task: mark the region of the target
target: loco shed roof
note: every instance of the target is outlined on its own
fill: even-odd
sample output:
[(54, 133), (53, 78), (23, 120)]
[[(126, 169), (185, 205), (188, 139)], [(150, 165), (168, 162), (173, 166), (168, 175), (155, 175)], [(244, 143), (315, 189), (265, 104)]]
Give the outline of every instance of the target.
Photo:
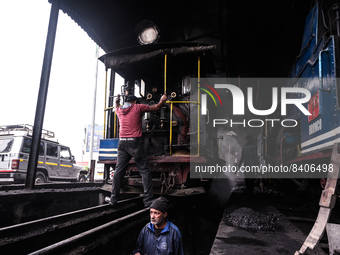
[[(192, 42), (210, 44), (217, 46), (214, 56), (216, 68), (221, 71), (225, 71), (232, 76), (240, 75), (244, 77), (286, 77), (300, 49), (305, 19), (315, 1), (309, 0), (298, 1), (292, 0), (276, 2), (267, 0), (263, 1), (241, 1), (205, 0), (198, 1), (188, 0), (141, 1), (133, 0), (118, 1), (108, 0), (60, 0), (60, 10), (66, 13), (106, 52), (139, 45), (134, 30), (136, 25), (143, 20), (151, 20), (160, 28), (161, 34), (159, 42)], [(52, 2), (56, 0), (48, 0)]]

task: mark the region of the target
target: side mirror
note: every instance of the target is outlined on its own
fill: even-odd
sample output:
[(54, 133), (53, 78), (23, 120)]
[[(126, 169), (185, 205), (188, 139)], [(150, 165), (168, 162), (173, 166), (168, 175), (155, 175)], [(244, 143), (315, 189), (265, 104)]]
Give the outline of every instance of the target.
[(76, 161), (74, 155), (72, 155), (71, 158), (73, 163), (76, 164)]

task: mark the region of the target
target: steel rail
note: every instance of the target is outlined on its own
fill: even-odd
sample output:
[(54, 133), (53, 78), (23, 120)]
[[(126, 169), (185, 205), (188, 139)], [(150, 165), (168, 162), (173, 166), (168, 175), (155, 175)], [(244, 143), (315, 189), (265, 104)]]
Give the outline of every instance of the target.
[[(56, 215), (49, 217), (35, 220), (6, 227), (0, 228), (0, 239), (7, 235), (12, 232), (15, 233), (22, 233), (24, 229), (30, 230), (34, 228), (35, 229), (42, 224), (45, 227), (52, 224), (58, 222), (56, 221), (68, 220), (71, 218), (76, 219), (74, 218), (81, 217), (84, 215), (94, 214), (94, 213), (103, 211), (105, 209), (112, 208), (109, 204), (103, 204), (105, 205), (100, 205), (75, 211), (69, 212), (62, 214)], [(136, 197), (132, 198), (126, 199), (117, 202), (117, 205), (127, 204), (135, 200), (142, 200), (142, 197)], [(119, 209), (123, 210), (129, 208), (117, 208), (118, 210), (111, 212), (114, 213), (119, 212)]]
[(64, 240), (36, 251), (28, 254), (29, 255), (35, 255), (44, 254), (48, 253), (72, 243), (78, 240), (88, 236), (97, 232), (105, 229), (123, 221), (131, 218), (138, 215), (146, 212), (149, 211), (149, 208), (145, 208), (136, 212), (112, 221), (84, 232), (82, 233), (66, 239)]

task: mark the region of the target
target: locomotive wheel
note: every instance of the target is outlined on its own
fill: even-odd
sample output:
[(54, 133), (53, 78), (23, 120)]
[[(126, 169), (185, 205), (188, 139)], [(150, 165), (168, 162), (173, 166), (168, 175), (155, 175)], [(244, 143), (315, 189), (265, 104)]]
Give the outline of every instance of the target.
[(323, 190), (325, 189), (326, 184), (327, 180), (325, 178), (321, 178), (320, 181), (320, 185)]

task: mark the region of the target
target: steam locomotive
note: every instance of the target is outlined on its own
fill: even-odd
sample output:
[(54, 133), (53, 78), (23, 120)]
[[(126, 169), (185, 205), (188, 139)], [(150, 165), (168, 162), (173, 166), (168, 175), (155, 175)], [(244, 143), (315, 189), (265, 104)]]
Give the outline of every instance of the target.
[[(150, 21), (144, 21), (139, 26), (139, 32), (138, 39), (141, 45), (110, 52), (98, 58), (105, 64), (106, 70), (111, 69), (110, 98), (107, 108), (107, 121), (105, 133), (105, 139), (101, 140), (98, 163), (104, 164), (105, 174), (104, 178), (108, 181), (110, 177), (110, 172), (114, 172), (116, 162), (119, 131), (119, 121), (113, 108), (114, 89), (121, 84), (115, 84), (113, 72), (117, 73), (125, 79), (125, 84), (121, 85), (120, 93), (123, 97), (123, 105), (127, 95), (132, 94), (136, 96), (141, 104), (153, 105), (158, 103), (162, 94), (168, 94), (168, 99), (162, 109), (156, 113), (146, 112), (142, 119), (142, 140), (149, 159), (153, 176), (153, 184), (155, 191), (176, 195), (194, 194), (204, 192), (203, 186), (206, 182), (190, 177), (190, 162), (202, 163), (219, 160), (216, 156), (216, 134), (206, 128), (206, 121), (205, 116), (200, 114), (199, 82), (192, 83), (192, 78), (199, 79), (207, 74), (215, 72), (211, 51), (216, 47), (211, 45), (203, 45), (195, 43), (157, 43), (159, 32), (158, 27)], [(125, 192), (133, 192), (139, 190), (143, 185), (135, 163), (132, 159), (128, 166), (125, 178)]]

